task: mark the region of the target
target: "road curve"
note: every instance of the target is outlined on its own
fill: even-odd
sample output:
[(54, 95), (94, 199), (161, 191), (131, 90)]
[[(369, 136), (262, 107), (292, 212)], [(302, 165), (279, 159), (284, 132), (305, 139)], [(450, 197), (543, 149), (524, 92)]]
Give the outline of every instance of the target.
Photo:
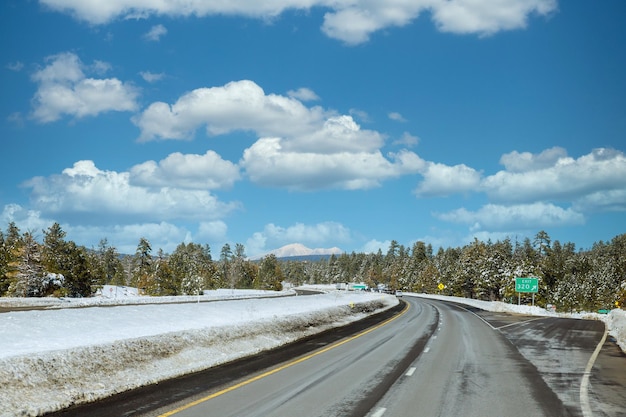
[(165, 382), (94, 405), (89, 409), (67, 410), (57, 415), (176, 417), (213, 416), (384, 417), (416, 416), (545, 417), (570, 416), (579, 417), (622, 417), (626, 408), (626, 376), (616, 369), (626, 369), (626, 356), (614, 353), (609, 342), (600, 343), (605, 333), (603, 324), (599, 322), (492, 313), (452, 303), (413, 297), (403, 297), (408, 306), (398, 315), (386, 312), (386, 321), (371, 317), (360, 323), (360, 330), (340, 328), (291, 346), (187, 377)]
[(467, 310), (447, 303), (404, 297), (410, 307), (401, 316), (372, 330), (277, 367), (245, 378), (228, 387), (222, 387), (170, 411), (162, 413), (161, 417), (226, 416), (297, 416), (301, 417), (334, 416), (361, 417), (367, 415), (378, 417), (418, 415), (423, 416), (474, 416), (478, 417), (553, 416), (571, 415), (556, 394), (548, 387), (535, 367), (521, 355), (502, 333), (487, 325), (483, 319)]

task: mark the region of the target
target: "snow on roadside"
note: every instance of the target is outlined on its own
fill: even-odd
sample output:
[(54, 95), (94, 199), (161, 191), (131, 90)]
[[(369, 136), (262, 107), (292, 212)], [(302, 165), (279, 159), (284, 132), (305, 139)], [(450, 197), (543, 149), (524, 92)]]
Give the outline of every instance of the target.
[(34, 297), (22, 298), (0, 297), (0, 307), (13, 308), (33, 307), (49, 309), (71, 308), (144, 304), (159, 304), (189, 302), (198, 302), (231, 299), (257, 298), (291, 296), (295, 295), (294, 290), (274, 291), (228, 289), (205, 290), (202, 295), (174, 296), (162, 296), (158, 297), (140, 296), (136, 288), (130, 287), (120, 287), (105, 285), (94, 297), (82, 298), (72, 298), (64, 297), (60, 298), (48, 297), (38, 298)]
[(72, 404), (91, 401), (133, 388), (207, 368), (282, 345), (303, 337), (354, 321), (396, 305), (398, 301), (394, 296), (363, 292), (334, 292), (325, 294), (291, 297), (244, 299), (203, 303), (131, 305), (85, 308), (57, 308), (49, 310), (15, 311), (0, 313), (0, 416), (34, 416), (66, 407)]

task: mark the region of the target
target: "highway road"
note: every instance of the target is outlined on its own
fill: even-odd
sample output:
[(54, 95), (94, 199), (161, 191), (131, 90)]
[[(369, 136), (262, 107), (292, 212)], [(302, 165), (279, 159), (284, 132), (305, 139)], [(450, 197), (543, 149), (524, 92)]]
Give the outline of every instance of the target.
[[(184, 417), (205, 416), (293, 416), (304, 417), (352, 416), (391, 417), (424, 416), (510, 417), (521, 416), (623, 416), (626, 409), (626, 360), (623, 355), (605, 358), (612, 370), (616, 366), (624, 371), (607, 379), (592, 372), (605, 341), (604, 324), (594, 321), (531, 317), (485, 312), (445, 302), (404, 296), (408, 306), (401, 314), (377, 326), (330, 345), (321, 344), (317, 350), (196, 396), (171, 408), (152, 415)], [(594, 389), (605, 390), (608, 386), (613, 393), (599, 395)]]
[(406, 307), (398, 314), (386, 313), (383, 321), (372, 319), (359, 325), (360, 329), (338, 329), (281, 350), (179, 379), (161, 383), (82, 408), (78, 408), (53, 415), (80, 416), (208, 417), (212, 416), (227, 417), (327, 417), (332, 416), (405, 417), (410, 416), (473, 417), (555, 417), (559, 416), (604, 417), (626, 416), (626, 357), (606, 336), (603, 323), (595, 321), (514, 315), (488, 312), (448, 302), (405, 296)]

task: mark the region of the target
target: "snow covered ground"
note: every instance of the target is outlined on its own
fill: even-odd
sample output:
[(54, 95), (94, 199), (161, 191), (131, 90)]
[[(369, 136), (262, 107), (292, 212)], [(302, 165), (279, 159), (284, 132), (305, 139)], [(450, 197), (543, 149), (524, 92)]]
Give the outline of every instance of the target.
[[(62, 408), (75, 403), (90, 401), (150, 383), (206, 368), (272, 348), (329, 328), (342, 325), (394, 306), (398, 302), (395, 296), (368, 292), (336, 291), (333, 286), (317, 286), (329, 293), (309, 296), (294, 296), (294, 291), (270, 292), (231, 290), (210, 291), (201, 296), (179, 297), (140, 297), (130, 288), (105, 287), (99, 297), (80, 299), (0, 299), (0, 307), (20, 308), (36, 306), (39, 310), (0, 312), (0, 416), (32, 416)], [(542, 308), (431, 295), (404, 293), (409, 295), (450, 300), (488, 310), (536, 315), (587, 318), (605, 321), (610, 335), (616, 338), (622, 350), (626, 350), (626, 312), (617, 309), (606, 315), (591, 313), (572, 315), (549, 312)]]
[(140, 386), (207, 368), (276, 347), (315, 333), (361, 319), (367, 315), (393, 307), (398, 301), (395, 296), (364, 292), (334, 292), (326, 294), (298, 296), (292, 291), (280, 292), (281, 297), (265, 298), (266, 292), (221, 290), (198, 297), (177, 298), (182, 304), (173, 304), (171, 299), (159, 297), (118, 296), (119, 305), (112, 306), (110, 298), (100, 297), (77, 300), (48, 301), (24, 299), (0, 299), (0, 307), (27, 307), (30, 302), (41, 309), (0, 313), (0, 416), (33, 416), (63, 408), (75, 403), (87, 402)]

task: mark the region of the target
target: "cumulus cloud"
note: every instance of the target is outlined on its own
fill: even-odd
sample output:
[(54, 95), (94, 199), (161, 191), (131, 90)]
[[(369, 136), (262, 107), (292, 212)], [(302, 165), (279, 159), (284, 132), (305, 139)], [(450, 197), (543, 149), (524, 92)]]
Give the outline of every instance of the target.
[(506, 169), (485, 177), (477, 171), (464, 165), (450, 166), (429, 162), (425, 163), (420, 173), (424, 177), (415, 192), (418, 197), (442, 196), (457, 193), (484, 193), (491, 202), (474, 212), (463, 208), (445, 213), (436, 213), (435, 217), (443, 221), (466, 224), (473, 233), (490, 233), (584, 224), (586, 215), (600, 211), (626, 211), (626, 157), (623, 152), (612, 149), (599, 148), (576, 159), (568, 156), (563, 148), (554, 147), (535, 154), (516, 151), (503, 155), (500, 161)]
[(418, 171), (423, 161), (416, 155), (406, 151), (398, 154), (390, 154), (391, 160), (387, 159), (379, 152), (342, 152), (330, 154), (322, 154), (310, 152), (297, 152), (284, 150), (281, 139), (275, 138), (262, 138), (251, 147), (245, 150), (240, 164), (253, 182), (267, 186), (283, 187), (294, 190), (307, 190), (329, 188), (337, 188), (353, 190), (358, 189), (366, 189), (379, 186), (382, 180), (393, 178)]
[(97, 72), (105, 70), (107, 64), (97, 61), (90, 67), (83, 64), (76, 54), (67, 52), (48, 57), (46, 61), (47, 65), (33, 74), (32, 78), (38, 85), (37, 91), (32, 100), (34, 109), (32, 115), (36, 120), (42, 123), (53, 122), (66, 115), (78, 118), (97, 115), (104, 112), (113, 111), (133, 111), (137, 109), (136, 99), (138, 95), (138, 89), (115, 78), (98, 79), (86, 77), (84, 71), (90, 69)]
[(34, 207), (46, 215), (61, 217), (84, 216), (93, 222), (102, 221), (113, 218), (138, 219), (149, 222), (153, 221), (184, 220), (205, 220), (218, 219), (239, 208), (238, 203), (223, 203), (206, 190), (186, 189), (164, 186), (160, 188), (152, 188), (136, 186), (131, 183), (129, 172), (106, 171), (98, 169), (91, 160), (77, 161), (72, 167), (64, 169), (62, 173), (48, 177), (35, 177), (23, 184), (31, 190), (31, 199)]
[(535, 154), (515, 151), (502, 156), (500, 162), (507, 168), (492, 175), (482, 177), (482, 173), (463, 164), (454, 166), (430, 162), (425, 163), (420, 171), (423, 178), (415, 190), (415, 194), (420, 197), (443, 196), (458, 193), (485, 193), (491, 201), (497, 204), (525, 204), (539, 202), (565, 203), (575, 206), (577, 210), (588, 211), (626, 211), (626, 157), (623, 152), (613, 149), (599, 148), (576, 159), (569, 156), (563, 148), (554, 147)]
[(129, 183), (133, 185), (152, 188), (169, 187), (204, 190), (230, 188), (240, 177), (239, 167), (231, 162), (223, 159), (213, 151), (209, 150), (204, 155), (173, 153), (159, 162), (148, 161), (130, 168)]
[(439, 1), (431, 8), (433, 20), (440, 31), (461, 34), (476, 33), (482, 35), (491, 35), (499, 31), (526, 28), (529, 15), (547, 16), (556, 11), (558, 6), (557, 0), (454, 0), (450, 1)]
[[(142, 113), (133, 119), (141, 131), (140, 140), (191, 138), (198, 128), (205, 127), (208, 134), (218, 135), (240, 130), (256, 133), (260, 138), (254, 144), (245, 150), (239, 164), (249, 179), (256, 183), (268, 186), (283, 187), (294, 190), (304, 190), (328, 188), (361, 189), (379, 186), (386, 179), (417, 172), (424, 163), (416, 154), (406, 151), (384, 156), (380, 151), (386, 137), (378, 132), (361, 128), (351, 116), (337, 114), (317, 106), (308, 107), (295, 98), (266, 93), (252, 81), (245, 80), (229, 83), (224, 86), (197, 89), (180, 97), (174, 104), (153, 103)], [(152, 175), (153, 164), (148, 163), (141, 167)]]
[(308, 108), (297, 99), (273, 94), (266, 94), (260, 86), (248, 79), (229, 83), (221, 87), (200, 88), (183, 95), (172, 105), (160, 101), (152, 104), (133, 120), (141, 130), (140, 141), (146, 141), (157, 139), (189, 139), (199, 126), (206, 126), (207, 132), (212, 135), (224, 134), (237, 130), (245, 130), (257, 132), (260, 136), (284, 136), (311, 131), (324, 120), (327, 115), (320, 107)]
[(564, 209), (556, 205), (537, 202), (537, 203), (506, 206), (493, 204), (488, 204), (476, 211), (469, 211), (463, 208), (444, 213), (437, 213), (436, 217), (442, 220), (455, 223), (467, 224), (473, 231), (486, 230), (509, 230), (532, 229), (584, 224), (585, 219), (583, 215), (570, 208)]
[(152, 27), (148, 32), (143, 35), (144, 39), (155, 42), (159, 41), (161, 37), (167, 34), (167, 28), (161, 24), (157, 24), (159, 25), (152, 26)]
[(326, 35), (350, 45), (366, 42), (373, 33), (391, 27), (400, 27), (410, 24), (424, 12), (429, 12), (437, 28), (442, 31), (463, 34), (467, 33), (487, 35), (501, 31), (526, 27), (530, 15), (546, 16), (556, 11), (558, 0), (395, 0), (338, 2), (330, 0), (278, 0), (270, 2), (262, 2), (254, 0), (234, 0), (226, 2), (218, 0), (194, 0), (183, 2), (176, 0), (125, 0), (113, 2), (109, 0), (39, 0), (53, 10), (67, 13), (92, 24), (104, 24), (119, 18), (145, 18), (152, 15), (185, 16), (233, 15), (264, 19), (271, 19), (288, 10), (308, 10), (317, 7), (327, 10), (321, 28)]
[[(626, 201), (619, 202), (619, 197), (626, 189), (626, 157), (623, 152), (611, 149), (601, 148), (595, 149), (590, 153), (575, 159), (566, 155), (562, 149), (554, 148), (536, 155), (511, 153), (503, 157), (506, 166), (513, 169), (501, 171), (484, 179), (481, 187), (493, 201), (502, 202), (557, 201), (575, 202), (585, 200), (590, 203), (603, 195), (612, 195), (611, 201), (620, 205), (626, 211)], [(595, 199), (589, 199), (590, 195), (596, 195)]]
[(526, 172), (553, 167), (560, 159), (567, 157), (567, 153), (565, 149), (560, 147), (552, 147), (554, 148), (547, 149), (538, 154), (533, 154), (529, 152), (521, 152), (516, 151), (506, 154), (501, 157), (500, 162), (508, 172)]
[(481, 177), (481, 173), (472, 168), (462, 164), (451, 166), (439, 163), (429, 162), (425, 164), (420, 172), (423, 176), (423, 180), (414, 191), (418, 197), (426, 197), (445, 196), (456, 193), (463, 193), (477, 191), (480, 184)]

